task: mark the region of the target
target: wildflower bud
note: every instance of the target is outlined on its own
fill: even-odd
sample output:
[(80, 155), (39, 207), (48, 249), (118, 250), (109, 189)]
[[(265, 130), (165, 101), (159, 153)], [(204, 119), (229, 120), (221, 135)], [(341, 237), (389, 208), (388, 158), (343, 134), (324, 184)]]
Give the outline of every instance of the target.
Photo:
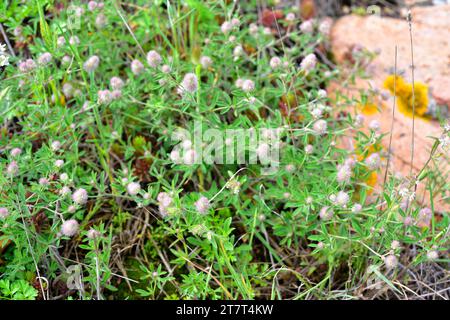
[(60, 159), (59, 159), (54, 162), (56, 163), (54, 163), (57, 168), (61, 168), (64, 164), (64, 161)]
[(190, 149), (185, 152), (183, 156), (183, 160), (184, 164), (188, 165), (192, 165), (197, 163), (198, 156), (195, 150), (194, 149)]
[(374, 131), (379, 131), (380, 129), (380, 122), (377, 120), (372, 120), (369, 124), (369, 129), (373, 130)]
[(427, 253), (427, 259), (433, 261), (433, 260), (437, 260), (439, 258), (439, 254), (436, 250), (432, 250), (428, 252)]
[(51, 143), (51, 147), (52, 151), (57, 151), (61, 148), (61, 144), (60, 141), (56, 140)]
[(311, 145), (309, 144), (305, 146), (305, 153), (308, 154), (312, 154), (314, 150), (314, 147)]
[(399, 248), (400, 248), (400, 242), (396, 240), (393, 240), (391, 243), (391, 247), (394, 251), (395, 250)]
[(280, 67), (282, 63), (281, 59), (278, 57), (272, 57), (269, 63), (272, 69), (276, 69)]
[(255, 23), (251, 23), (249, 26), (249, 33), (254, 36), (258, 33), (258, 27)]
[(101, 236), (101, 233), (98, 231), (92, 228), (87, 232), (87, 238), (91, 239), (92, 240), (97, 238)]
[(155, 68), (159, 66), (162, 62), (162, 59), (160, 55), (156, 51), (152, 50), (147, 53), (147, 61), (150, 67)]
[(380, 157), (378, 153), (372, 153), (367, 159), (366, 157), (365, 164), (370, 168), (368, 169), (374, 170), (378, 169), (380, 166), (381, 161)]
[(9, 216), (9, 212), (7, 208), (3, 207), (0, 207), (0, 219), (4, 219), (8, 217)]
[(69, 44), (72, 45), (78, 45), (80, 42), (79, 38), (77, 36), (73, 36), (69, 38)]
[(311, 53), (312, 54), (309, 54), (301, 61), (300, 68), (307, 73), (308, 73), (314, 69), (316, 65), (317, 61), (317, 59), (315, 55)]
[(96, 1), (89, 1), (88, 4), (88, 10), (90, 11), (94, 11), (96, 8), (97, 10), (98, 4)]
[(198, 81), (197, 76), (193, 73), (187, 73), (184, 77), (181, 83), (180, 88), (181, 92), (183, 93), (187, 92), (192, 93), (196, 92), (198, 88)]
[(347, 193), (343, 191), (339, 191), (336, 197), (336, 199), (335, 203), (340, 206), (344, 208), (349, 201), (349, 199), (350, 199), (348, 194)]
[(313, 126), (313, 130), (316, 134), (321, 135), (326, 133), (327, 131), (327, 123), (326, 121), (321, 119), (321, 120), (316, 121)]
[(295, 165), (293, 164), (288, 164), (285, 166), (285, 170), (290, 173), (294, 172), (295, 170)]
[(201, 196), (199, 200), (195, 202), (195, 206), (198, 212), (202, 214), (203, 214), (207, 213), (210, 207), (210, 203), (207, 197)]
[(287, 20), (285, 21), (291, 22), (295, 21), (296, 17), (294, 13), (291, 12), (287, 14), (285, 19)]
[(121, 90), (124, 85), (124, 83), (122, 79), (118, 77), (112, 77), (110, 80), (110, 84), (112, 89), (115, 90)]
[(337, 177), (337, 181), (340, 183), (349, 183), (352, 173), (351, 167), (348, 165), (343, 165), (338, 168)]
[(207, 69), (211, 66), (213, 62), (211, 58), (208, 56), (202, 56), (200, 59), (200, 63), (202, 67), (202, 68)]
[(320, 219), (325, 220), (323, 221), (331, 220), (333, 218), (334, 212), (331, 207), (325, 206), (320, 210), (319, 215)]
[(392, 254), (390, 254), (384, 258), (384, 262), (387, 269), (392, 269), (396, 268), (398, 264), (398, 260), (396, 256)]
[(311, 110), (311, 114), (314, 119), (318, 119), (322, 117), (323, 111), (323, 109), (317, 107)]
[(134, 196), (134, 195), (138, 194), (141, 189), (141, 187), (139, 183), (137, 182), (132, 182), (127, 185), (127, 191), (130, 195)]
[(69, 220), (64, 221), (61, 227), (61, 232), (64, 236), (71, 237), (75, 235), (78, 231), (79, 229), (79, 225), (77, 221), (73, 219), (69, 219)]
[(17, 26), (15, 29), (14, 27), (13, 34), (15, 37), (19, 37), (22, 36), (23, 30), (22, 26)]
[(52, 60), (52, 55), (48, 52), (46, 52), (41, 55), (40, 55), (38, 59), (38, 63), (41, 65), (45, 65), (49, 64)]
[(71, 192), (70, 188), (67, 186), (63, 186), (65, 187), (62, 187), (59, 193), (61, 194), (59, 195), (65, 196), (70, 194)]
[(78, 188), (72, 195), (72, 200), (77, 204), (82, 205), (86, 204), (86, 203), (88, 199), (88, 195), (86, 190), (82, 188)]
[(314, 28), (313, 27), (313, 21), (311, 20), (307, 20), (303, 22), (302, 22), (300, 26), (300, 30), (304, 33), (312, 33)]
[(254, 90), (255, 89), (255, 85), (253, 81), (248, 79), (246, 80), (244, 80), (242, 84), (242, 89), (243, 91), (248, 93)]
[(108, 90), (102, 90), (98, 91), (98, 103), (101, 104), (107, 104), (111, 103), (111, 102), (113, 98), (112, 93)]
[(354, 204), (354, 205), (352, 209), (352, 213), (356, 213), (354, 214), (361, 212), (362, 208), (362, 205), (358, 203)]
[(232, 30), (233, 26), (231, 22), (227, 21), (226, 21), (221, 25), (221, 29), (222, 33), (226, 34), (228, 33)]
[(10, 153), (12, 157), (16, 157), (20, 155), (22, 152), (23, 151), (19, 148), (13, 148)]
[(228, 38), (228, 40), (231, 44), (232, 43), (236, 41), (236, 36), (232, 35)]
[(144, 65), (138, 60), (133, 60), (131, 64), (131, 70), (134, 75), (138, 75), (142, 73), (144, 69)]
[(16, 161), (11, 161), (8, 165), (6, 169), (7, 174), (12, 177), (13, 176), (17, 175), (19, 169)]
[(94, 71), (98, 68), (100, 60), (99, 57), (94, 55), (95, 56), (90, 57), (83, 65), (83, 69), (87, 72), (89, 73)]
[(61, 65), (64, 67), (68, 67), (72, 61), (72, 58), (70, 56), (66, 55), (61, 59)]

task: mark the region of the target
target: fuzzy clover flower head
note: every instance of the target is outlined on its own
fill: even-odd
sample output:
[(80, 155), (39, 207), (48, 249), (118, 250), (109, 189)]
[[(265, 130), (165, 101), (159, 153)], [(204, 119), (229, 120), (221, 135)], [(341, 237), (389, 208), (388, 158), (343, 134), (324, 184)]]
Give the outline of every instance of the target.
[(310, 144), (309, 144), (305, 146), (305, 150), (304, 148), (306, 154), (312, 154), (314, 150), (314, 147)]
[(111, 96), (112, 100), (116, 100), (122, 97), (122, 91), (120, 90), (114, 90), (111, 92)]
[(80, 42), (79, 38), (77, 37), (79, 36), (71, 36), (69, 39), (69, 44), (72, 45), (78, 45)]
[(97, 9), (98, 5), (97, 1), (89, 1), (88, 4), (88, 10), (91, 11), (95, 11), (93, 10)]
[(101, 235), (102, 234), (98, 231), (92, 228), (87, 232), (87, 238), (92, 240), (100, 237)]
[(56, 140), (52, 142), (51, 145), (51, 150), (54, 151), (58, 151), (61, 147), (61, 142), (57, 140)]
[(64, 37), (63, 36), (59, 36), (57, 39), (57, 47), (59, 48), (63, 47), (66, 43), (66, 41)]
[(326, 206), (322, 208), (319, 213), (319, 216), (321, 220), (327, 221), (332, 219), (334, 215), (334, 213), (333, 209), (327, 206)]
[(384, 263), (387, 269), (391, 270), (396, 268), (398, 264), (398, 260), (396, 256), (392, 254), (388, 255), (389, 256), (384, 257)]
[(285, 18), (287, 22), (291, 22), (295, 21), (296, 17), (297, 16), (293, 13), (291, 12), (287, 14)]
[(220, 28), (221, 28), (222, 33), (227, 34), (233, 29), (233, 25), (230, 21), (226, 21), (224, 22), (223, 22)]
[(361, 212), (362, 208), (362, 205), (358, 203), (355, 203), (352, 209), (352, 213), (357, 213)]
[(233, 18), (231, 21), (231, 23), (233, 27), (238, 27), (240, 24), (240, 20), (237, 18)]
[(88, 194), (86, 190), (82, 188), (78, 188), (72, 195), (72, 199), (75, 203), (79, 205), (85, 205), (88, 199)]
[(160, 192), (157, 197), (159, 207), (159, 211), (162, 217), (166, 217), (168, 214), (168, 210), (171, 205), (172, 205), (173, 199), (168, 193), (164, 192)]
[(171, 72), (171, 67), (168, 65), (166, 64), (162, 66), (161, 69), (162, 72), (167, 74)]
[(9, 215), (10, 214), (7, 208), (3, 207), (0, 207), (0, 219), (6, 219)]
[(56, 160), (54, 163), (55, 167), (60, 168), (64, 165), (64, 160), (60, 159)]
[(118, 90), (122, 89), (124, 85), (124, 81), (119, 77), (112, 77), (110, 80), (110, 85), (113, 90)]
[(61, 181), (65, 182), (68, 181), (69, 178), (67, 173), (61, 173), (60, 177), (59, 177)]
[(70, 194), (71, 192), (71, 191), (70, 187), (66, 186), (65, 186), (61, 188), (60, 192), (59, 192), (61, 196), (66, 196)]
[(378, 169), (380, 167), (381, 163), (381, 159), (378, 153), (373, 153), (368, 157), (366, 158), (365, 163), (369, 169), (374, 170)]
[(19, 169), (18, 165), (16, 161), (11, 161), (6, 168), (6, 173), (10, 176), (12, 177), (17, 175), (19, 170)]
[(422, 208), (419, 212), (417, 217), (417, 221), (419, 225), (419, 226), (426, 227), (430, 225), (433, 215), (433, 213), (431, 209), (429, 208)]
[(70, 237), (74, 236), (78, 232), (79, 228), (79, 224), (76, 220), (72, 219), (71, 219), (64, 221), (61, 227), (61, 234), (65, 236)]
[(242, 46), (240, 45), (236, 46), (233, 50), (233, 55), (235, 59), (236, 61), (236, 59), (244, 54), (244, 50)]
[(318, 98), (323, 99), (327, 97), (327, 91), (323, 89), (319, 89), (321, 90), (318, 90), (317, 94)]
[(207, 69), (213, 64), (213, 60), (208, 56), (202, 56), (200, 59), (200, 63), (202, 67), (202, 68)]
[(254, 90), (255, 88), (255, 83), (251, 80), (247, 79), (242, 82), (242, 90), (247, 93), (248, 93)]
[(93, 72), (98, 68), (100, 60), (98, 56), (94, 55), (89, 58), (88, 59), (83, 65), (83, 69), (87, 72), (89, 73)]
[(269, 63), (271, 68), (273, 69), (277, 69), (278, 68), (282, 65), (282, 61), (279, 57), (275, 56), (276, 57), (272, 57)]
[(316, 134), (321, 135), (325, 134), (327, 131), (328, 126), (326, 121), (322, 119), (321, 119), (317, 121), (316, 121), (313, 126), (313, 130)]
[(152, 50), (147, 53), (147, 61), (148, 65), (152, 68), (157, 68), (162, 62), (162, 58), (159, 53), (154, 50)]
[(355, 116), (354, 125), (355, 127), (359, 128), (363, 126), (364, 124), (365, 119), (364, 115), (360, 114), (359, 114)]
[(16, 157), (20, 155), (22, 153), (22, 149), (18, 148), (13, 148), (10, 153), (10, 154), (12, 157)]
[(395, 240), (394, 239), (391, 243), (391, 249), (395, 250), (400, 248), (400, 246), (401, 246), (399, 241)]
[(270, 152), (270, 148), (269, 144), (265, 143), (260, 143), (262, 144), (259, 144), (255, 151), (256, 151), (257, 156), (263, 161), (267, 160), (269, 158)]
[(197, 152), (193, 149), (188, 149), (190, 150), (185, 151), (183, 155), (183, 163), (187, 165), (192, 165), (198, 163), (198, 156)]
[(433, 261), (438, 259), (439, 257), (439, 253), (435, 250), (430, 250), (432, 251), (428, 251), (426, 257), (427, 255), (427, 259)]
[(309, 19), (311, 20), (307, 20), (301, 23), (300, 27), (299, 27), (302, 32), (305, 33), (312, 33), (314, 31), (314, 27), (313, 20)]
[(184, 77), (180, 85), (179, 90), (180, 93), (183, 94), (187, 92), (189, 93), (193, 93), (197, 91), (198, 87), (198, 81), (197, 76), (193, 73), (187, 73)]
[(27, 59), (27, 60), (19, 62), (18, 67), (19, 71), (23, 72), (23, 73), (32, 71), (32, 70), (36, 68), (36, 63), (31, 59)]
[(249, 33), (253, 36), (255, 36), (258, 32), (259, 29), (257, 25), (258, 24), (252, 23), (249, 26)]
[(52, 55), (48, 52), (46, 52), (42, 54), (38, 57), (38, 63), (41, 65), (45, 65), (49, 64), (52, 60)]
[(72, 58), (70, 56), (66, 55), (61, 59), (61, 65), (64, 67), (68, 67), (72, 61)]
[(238, 78), (235, 82), (235, 86), (242, 89), (242, 86), (244, 82), (244, 79), (240, 78)]
[(113, 95), (112, 95), (111, 91), (107, 90), (102, 90), (98, 91), (98, 103), (101, 104), (106, 104), (104, 105), (111, 103), (113, 99)]
[(349, 183), (352, 175), (352, 170), (350, 166), (345, 164), (343, 165), (338, 167), (337, 176), (337, 181), (340, 183)]
[(372, 120), (369, 124), (369, 129), (375, 131), (379, 131), (380, 129), (380, 123), (379, 121), (375, 119), (376, 120)]
[(310, 54), (309, 54), (301, 61), (300, 66), (301, 70), (306, 71), (304, 72), (308, 73), (314, 69), (316, 65), (317, 61), (316, 55), (312, 53)]
[(47, 178), (43, 177), (41, 177), (38, 181), (39, 185), (44, 186), (48, 186), (49, 184), (49, 180)]
[(326, 18), (319, 24), (319, 28), (318, 29), (320, 33), (326, 36), (329, 36), (331, 29), (332, 24), (332, 20), (330, 18)]
[(346, 207), (347, 203), (348, 203), (350, 199), (349, 194), (343, 191), (339, 191), (336, 197), (335, 201), (336, 205), (343, 207)]
[(134, 75), (140, 75), (144, 70), (144, 65), (138, 60), (136, 59), (131, 62), (131, 70)]
[(201, 198), (194, 203), (196, 204), (194, 204), (198, 212), (202, 214), (206, 214), (208, 211), (210, 207), (210, 203), (209, 199), (203, 196)]
[(127, 192), (132, 196), (137, 195), (141, 189), (141, 187), (139, 183), (137, 182), (130, 182), (127, 186)]
[(107, 19), (106, 15), (102, 13), (99, 13), (96, 18), (95, 20), (95, 24), (98, 29), (103, 29), (107, 23), (108, 20)]

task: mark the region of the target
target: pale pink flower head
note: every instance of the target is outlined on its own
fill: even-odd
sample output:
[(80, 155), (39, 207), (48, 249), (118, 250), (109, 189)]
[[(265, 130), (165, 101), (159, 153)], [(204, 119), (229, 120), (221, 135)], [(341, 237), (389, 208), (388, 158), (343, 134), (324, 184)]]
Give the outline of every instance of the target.
[(98, 4), (96, 1), (89, 1), (88, 6), (88, 10), (90, 11), (94, 11), (96, 8), (97, 10)]
[(79, 38), (77, 37), (79, 36), (71, 36), (69, 40), (70, 45), (78, 45), (80, 42)]
[(207, 197), (201, 196), (200, 199), (195, 202), (195, 206), (198, 212), (202, 214), (206, 214), (208, 211), (210, 207), (210, 203)]
[(276, 57), (272, 57), (269, 63), (272, 69), (276, 69), (280, 67), (282, 63), (282, 61), (279, 57), (275, 56)]
[(134, 75), (138, 75), (142, 73), (144, 69), (144, 65), (138, 60), (136, 59), (131, 62), (131, 70)]
[(115, 90), (121, 90), (124, 85), (124, 81), (119, 77), (112, 77), (110, 80), (110, 84), (112, 89)]
[(107, 104), (111, 103), (111, 102), (113, 98), (112, 93), (108, 90), (102, 90), (98, 91), (98, 103), (101, 104)]
[(49, 180), (47, 178), (43, 177), (41, 177), (38, 182), (41, 186), (48, 186), (49, 184)]
[(83, 69), (87, 72), (89, 72), (89, 73), (94, 71), (98, 68), (100, 60), (98, 56), (94, 55), (89, 58), (88, 59), (83, 65)]
[(122, 91), (120, 90), (114, 90), (111, 92), (111, 96), (112, 100), (116, 100), (122, 97)]
[(79, 228), (79, 224), (76, 220), (72, 219), (71, 219), (64, 221), (61, 227), (61, 232), (64, 236), (71, 237), (73, 236), (78, 232)]
[(38, 63), (41, 65), (45, 65), (49, 64), (52, 60), (52, 55), (48, 52), (44, 52), (46, 53), (41, 54), (38, 59)]
[(339, 167), (338, 168), (337, 177), (337, 181), (340, 183), (349, 183), (352, 174), (352, 170), (350, 166), (345, 164)]
[(319, 215), (320, 219), (325, 221), (330, 220), (333, 218), (334, 213), (333, 209), (327, 206), (325, 206), (320, 210)]
[(291, 12), (287, 14), (285, 19), (287, 20), (285, 21), (291, 22), (295, 21), (296, 17), (294, 13)]
[(141, 187), (139, 183), (137, 182), (130, 182), (127, 186), (127, 192), (131, 195), (133, 196), (138, 194), (141, 189)]
[(162, 62), (162, 58), (159, 53), (154, 50), (152, 50), (147, 53), (147, 62), (149, 65), (149, 66), (153, 68), (157, 68)]
[(233, 28), (233, 24), (231, 22), (227, 21), (226, 21), (222, 23), (221, 28), (222, 33), (226, 34), (230, 32)]
[(352, 209), (352, 213), (357, 213), (361, 212), (362, 208), (362, 205), (358, 203), (355, 203)]
[(88, 195), (86, 190), (82, 188), (78, 188), (72, 195), (72, 200), (77, 204), (82, 205), (86, 204), (86, 203), (88, 199)]
[(213, 64), (213, 63), (212, 59), (208, 56), (202, 56), (200, 59), (200, 63), (202, 67), (202, 68), (207, 69)]
[(302, 22), (300, 26), (300, 30), (304, 33), (312, 33), (314, 29), (313, 20), (307, 20), (303, 22)]
[(345, 192), (343, 191), (339, 191), (336, 197), (335, 204), (342, 207), (346, 207), (346, 206), (350, 199), (349, 195)]
[(309, 144), (305, 146), (305, 153), (308, 154), (312, 154), (314, 150), (314, 147), (311, 145)]
[(381, 159), (378, 153), (373, 153), (368, 157), (366, 158), (365, 163), (371, 170), (375, 170), (379, 168), (381, 164)]
[(18, 148), (13, 148), (10, 153), (12, 157), (16, 157), (20, 155), (22, 153), (22, 149)]
[(98, 29), (103, 29), (107, 23), (107, 18), (105, 14), (101, 13), (99, 13), (96, 18), (95, 20), (95, 24)]
[(193, 73), (187, 73), (184, 77), (180, 85), (180, 89), (182, 93), (183, 93), (187, 92), (192, 93), (196, 92), (198, 88), (198, 81), (197, 76)]
[(93, 239), (95, 239), (101, 236), (101, 233), (98, 231), (92, 228), (87, 232), (87, 237), (92, 240)]
[(387, 269), (394, 269), (396, 268), (398, 264), (398, 260), (396, 256), (392, 254), (389, 255), (385, 257), (384, 258), (384, 262)]
[(254, 90), (255, 88), (255, 83), (251, 80), (247, 79), (243, 81), (242, 85), (242, 89), (243, 91), (248, 93)]
[(19, 169), (18, 165), (16, 161), (11, 161), (8, 165), (6, 169), (7, 174), (10, 176), (14, 176), (18, 174)]
[(0, 207), (0, 219), (4, 219), (9, 216), (10, 213), (9, 213), (8, 209), (4, 207)]
[(316, 134), (321, 135), (326, 133), (327, 131), (328, 126), (326, 120), (320, 119), (315, 122), (313, 126), (313, 130)]
[(316, 65), (317, 61), (316, 55), (312, 53), (310, 54), (309, 54), (301, 61), (300, 68), (306, 72), (307, 73), (308, 73), (314, 69)]
[(61, 47), (65, 45), (66, 43), (66, 41), (64, 37), (63, 36), (59, 36), (57, 39), (57, 47)]
[(432, 250), (427, 252), (427, 259), (433, 261), (433, 260), (437, 260), (439, 258), (439, 254), (436, 250)]

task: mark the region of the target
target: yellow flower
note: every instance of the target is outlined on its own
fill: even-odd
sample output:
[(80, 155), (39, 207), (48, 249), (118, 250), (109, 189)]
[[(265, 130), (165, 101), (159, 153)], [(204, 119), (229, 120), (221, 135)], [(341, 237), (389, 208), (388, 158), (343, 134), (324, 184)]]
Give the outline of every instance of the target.
[(378, 112), (378, 108), (377, 107), (374, 103), (370, 102), (368, 102), (364, 104), (358, 104), (358, 108), (363, 114), (368, 115), (372, 115), (377, 113)]
[[(413, 110), (415, 110), (415, 114), (424, 118), (427, 111), (429, 102), (428, 95), (428, 86), (420, 82), (416, 82), (414, 85), (414, 96), (413, 93), (413, 88), (412, 84), (406, 82), (403, 78), (399, 76), (389, 75), (386, 79), (384, 83), (384, 87), (397, 97), (399, 111), (407, 116), (412, 117), (413, 113)], [(394, 88), (394, 79), (395, 81), (395, 91)], [(414, 102), (414, 109), (413, 106), (413, 100)]]

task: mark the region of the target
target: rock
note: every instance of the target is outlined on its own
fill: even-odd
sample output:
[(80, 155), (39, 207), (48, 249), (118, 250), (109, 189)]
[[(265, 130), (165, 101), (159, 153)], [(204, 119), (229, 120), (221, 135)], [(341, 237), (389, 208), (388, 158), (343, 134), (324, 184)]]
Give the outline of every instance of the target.
[[(348, 76), (354, 63), (351, 58), (354, 51), (363, 48), (369, 51), (378, 53), (375, 59), (366, 67), (366, 72), (370, 74), (371, 80), (356, 78), (355, 84), (350, 86), (343, 86), (344, 80), (331, 84), (328, 89), (329, 93), (340, 92), (349, 96), (360, 98), (360, 89), (374, 89), (380, 93), (384, 92), (383, 83), (386, 78), (393, 71), (395, 46), (398, 46), (398, 72), (403, 71), (403, 77), (411, 83), (411, 57), (408, 21), (394, 18), (371, 16), (364, 17), (353, 15), (349, 15), (337, 20), (331, 31), (331, 43), (332, 51), (337, 62), (342, 65), (348, 65), (347, 72), (344, 76)], [(416, 82), (423, 82), (429, 85), (432, 96), (440, 104), (450, 106), (450, 40), (448, 36), (450, 32), (450, 5), (443, 5), (438, 7), (416, 7), (412, 9), (413, 25), (412, 24), (414, 51), (415, 77)], [(396, 110), (392, 136), (392, 159), (389, 170), (407, 177), (410, 169), (412, 130), (412, 119)], [(434, 141), (430, 136), (439, 137), (442, 133), (442, 129), (437, 121), (423, 119), (416, 117), (414, 138), (415, 144), (413, 174), (417, 174), (422, 169), (429, 157), (429, 153)], [(380, 120), (382, 133), (390, 133), (391, 125), (393, 98), (383, 101), (379, 98), (376, 102), (382, 109), (380, 113), (366, 116), (366, 125), (373, 119)], [(427, 203), (427, 197), (424, 185), (418, 184), (418, 200)], [(448, 211), (450, 205), (443, 200), (436, 200), (435, 208), (440, 211)], [(449, 162), (444, 158), (439, 165), (443, 172), (450, 172)], [(383, 140), (384, 149), (388, 150), (389, 140), (389, 134)], [(354, 106), (349, 108), (353, 112)]]

